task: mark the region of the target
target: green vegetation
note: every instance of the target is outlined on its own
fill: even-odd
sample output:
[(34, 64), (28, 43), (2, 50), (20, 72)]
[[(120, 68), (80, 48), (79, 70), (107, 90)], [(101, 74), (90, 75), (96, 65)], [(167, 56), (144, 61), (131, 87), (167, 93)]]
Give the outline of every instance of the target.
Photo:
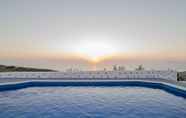
[(178, 72), (177, 77), (178, 81), (186, 81), (186, 71), (182, 72)]
[(24, 67), (10, 66), (0, 65), (0, 72), (53, 72), (56, 70), (44, 69), (32, 68), (28, 67)]

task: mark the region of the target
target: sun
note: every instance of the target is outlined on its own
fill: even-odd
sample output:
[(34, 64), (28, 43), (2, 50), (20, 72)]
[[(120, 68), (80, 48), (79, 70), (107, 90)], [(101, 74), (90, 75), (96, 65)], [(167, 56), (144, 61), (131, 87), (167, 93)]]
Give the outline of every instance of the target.
[(76, 49), (76, 53), (77, 53), (84, 56), (85, 57), (93, 62), (98, 62), (103, 58), (107, 56), (109, 56), (115, 53), (116, 51), (116, 50), (113, 44), (108, 41), (100, 40), (96, 39), (98, 40), (93, 39), (95, 40), (86, 40), (79, 43)]

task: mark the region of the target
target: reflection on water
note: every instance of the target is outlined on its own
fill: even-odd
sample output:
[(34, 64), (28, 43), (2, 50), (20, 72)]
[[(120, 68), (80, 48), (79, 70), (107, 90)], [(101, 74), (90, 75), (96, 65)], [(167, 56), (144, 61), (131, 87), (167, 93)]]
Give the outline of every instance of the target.
[(0, 92), (0, 118), (36, 118), (42, 118), (40, 117), (49, 118), (96, 118), (124, 118), (134, 118), (138, 117), (145, 118), (143, 117), (149, 118), (149, 117), (153, 118), (162, 117), (162, 118), (169, 117), (178, 117), (183, 118), (186, 114), (186, 100), (181, 97), (175, 96), (162, 90), (140, 87), (45, 87), (41, 88), (37, 87), (29, 88), (13, 91)]

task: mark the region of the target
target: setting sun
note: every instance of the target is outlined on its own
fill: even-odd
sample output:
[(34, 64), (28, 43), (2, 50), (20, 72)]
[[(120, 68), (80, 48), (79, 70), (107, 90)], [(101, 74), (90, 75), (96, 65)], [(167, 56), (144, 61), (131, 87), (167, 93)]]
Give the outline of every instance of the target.
[(113, 46), (111, 42), (101, 40), (97, 38), (97, 40), (87, 40), (80, 42), (81, 43), (77, 45), (76, 49), (76, 53), (77, 53), (84, 56), (85, 57), (89, 60), (93, 61), (91, 62), (97, 62), (101, 60), (99, 59), (105, 58), (103, 57), (112, 55), (117, 52), (116, 47)]

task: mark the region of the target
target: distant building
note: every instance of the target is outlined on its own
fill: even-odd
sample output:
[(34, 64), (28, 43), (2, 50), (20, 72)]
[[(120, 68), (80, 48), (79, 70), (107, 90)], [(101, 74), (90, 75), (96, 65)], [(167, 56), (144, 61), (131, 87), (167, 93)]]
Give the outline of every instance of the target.
[(113, 71), (125, 71), (125, 67), (124, 66), (120, 66), (114, 65), (113, 67)]
[(117, 65), (114, 65), (113, 67), (113, 71), (117, 71)]
[(123, 66), (119, 66), (118, 69), (120, 71), (125, 71), (125, 67)]
[(136, 69), (136, 71), (140, 71), (145, 70), (143, 66), (144, 65), (139, 65)]

